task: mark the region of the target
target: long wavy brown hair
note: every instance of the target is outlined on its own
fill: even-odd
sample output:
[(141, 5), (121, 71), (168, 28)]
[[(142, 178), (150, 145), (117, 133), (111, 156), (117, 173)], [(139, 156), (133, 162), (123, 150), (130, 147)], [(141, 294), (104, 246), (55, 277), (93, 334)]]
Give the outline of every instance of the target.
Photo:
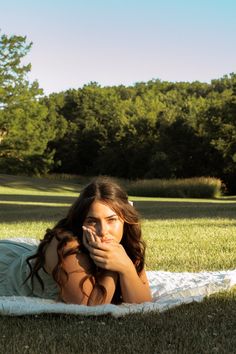
[[(130, 259), (132, 260), (138, 274), (143, 270), (145, 257), (145, 244), (142, 238), (140, 221), (138, 212), (131, 204), (124, 189), (111, 178), (102, 176), (94, 179), (90, 184), (85, 187), (78, 198), (69, 210), (67, 216), (59, 221), (52, 229), (48, 229), (44, 237), (39, 244), (36, 254), (28, 258), (27, 262), (30, 268), (30, 273), (27, 279), (31, 278), (32, 290), (34, 285), (34, 278), (37, 278), (44, 290), (44, 284), (38, 273), (40, 269), (44, 267), (45, 263), (45, 251), (52, 238), (56, 237), (58, 241), (57, 251), (58, 255), (58, 262), (51, 274), (61, 289), (67, 280), (69, 276), (63, 266), (65, 257), (82, 252), (89, 254), (82, 241), (83, 233), (82, 227), (91, 205), (95, 201), (101, 201), (109, 206), (124, 222), (124, 228), (121, 243)], [(90, 277), (98, 287), (97, 277), (100, 271), (94, 264), (90, 271)], [(121, 290), (118, 283), (112, 302), (117, 303), (121, 301)], [(65, 245), (72, 240), (78, 240), (78, 247), (65, 250)], [(104, 295), (104, 289), (101, 289), (103, 293)]]

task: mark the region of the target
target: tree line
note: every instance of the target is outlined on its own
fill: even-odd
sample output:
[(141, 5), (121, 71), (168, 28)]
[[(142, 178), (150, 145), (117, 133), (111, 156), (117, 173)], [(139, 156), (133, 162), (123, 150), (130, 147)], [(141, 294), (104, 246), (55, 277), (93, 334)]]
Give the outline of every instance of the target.
[(102, 87), (94, 81), (77, 89), (73, 89), (45, 96), (36, 81), (31, 84), (26, 77), (31, 69), (30, 65), (23, 65), (22, 60), (30, 49), (32, 44), (27, 42), (26, 37), (1, 35), (0, 41), (0, 172), (12, 173), (44, 174), (50, 172), (67, 173), (85, 175), (105, 174), (129, 179), (150, 178), (185, 178), (199, 176), (210, 176), (222, 179), (232, 194), (236, 192), (235, 180), (236, 170), (236, 74), (232, 73), (211, 81), (211, 83), (193, 82), (168, 82), (157, 79), (146, 82), (139, 82), (131, 86), (118, 86)]

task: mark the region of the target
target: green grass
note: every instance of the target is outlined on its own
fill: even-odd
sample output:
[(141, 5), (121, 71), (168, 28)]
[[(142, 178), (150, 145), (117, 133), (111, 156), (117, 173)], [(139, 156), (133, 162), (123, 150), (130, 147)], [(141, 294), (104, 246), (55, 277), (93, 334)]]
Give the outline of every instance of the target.
[[(0, 353), (143, 353), (234, 353), (236, 345), (236, 289), (209, 297), (201, 303), (194, 303), (177, 307), (163, 313), (138, 314), (118, 319), (110, 317), (89, 317), (58, 315), (47, 315), (20, 317), (0, 317)], [(180, 199), (131, 197), (143, 217), (143, 234), (147, 244), (147, 269), (160, 269), (174, 271), (198, 271), (236, 268), (236, 197), (217, 199)], [(70, 204), (74, 201), (86, 181), (78, 182), (19, 177), (0, 175), (0, 208), (1, 238), (24, 237), (42, 237), (46, 228), (51, 226), (59, 219), (64, 216)]]

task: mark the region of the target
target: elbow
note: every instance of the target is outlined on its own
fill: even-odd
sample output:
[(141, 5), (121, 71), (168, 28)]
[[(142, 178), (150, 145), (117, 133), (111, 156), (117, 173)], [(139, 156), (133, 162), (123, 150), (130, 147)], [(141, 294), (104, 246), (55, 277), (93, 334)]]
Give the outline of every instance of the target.
[(147, 296), (146, 300), (143, 302), (152, 302), (153, 300), (153, 298), (151, 294), (148, 296)]
[(106, 297), (100, 298), (102, 297), (98, 298), (94, 298), (92, 295), (92, 297), (88, 299), (87, 304), (87, 306), (94, 306), (101, 305), (110, 304), (111, 302), (111, 300)]
[(72, 293), (66, 294), (64, 291), (64, 295), (63, 293), (60, 299), (62, 299), (60, 300), (67, 304), (84, 305), (88, 305), (89, 297), (90, 296), (84, 296), (86, 295), (79, 294), (79, 297), (78, 294), (70, 294)]

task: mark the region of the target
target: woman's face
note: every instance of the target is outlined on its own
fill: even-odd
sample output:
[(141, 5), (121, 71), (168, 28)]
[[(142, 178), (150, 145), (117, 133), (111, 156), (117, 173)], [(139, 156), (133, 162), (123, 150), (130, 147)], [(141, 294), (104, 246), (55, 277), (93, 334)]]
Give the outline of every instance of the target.
[(124, 221), (106, 204), (100, 201), (94, 201), (91, 205), (83, 224), (85, 226), (95, 232), (102, 240), (111, 239), (119, 243), (122, 239), (124, 226)]

